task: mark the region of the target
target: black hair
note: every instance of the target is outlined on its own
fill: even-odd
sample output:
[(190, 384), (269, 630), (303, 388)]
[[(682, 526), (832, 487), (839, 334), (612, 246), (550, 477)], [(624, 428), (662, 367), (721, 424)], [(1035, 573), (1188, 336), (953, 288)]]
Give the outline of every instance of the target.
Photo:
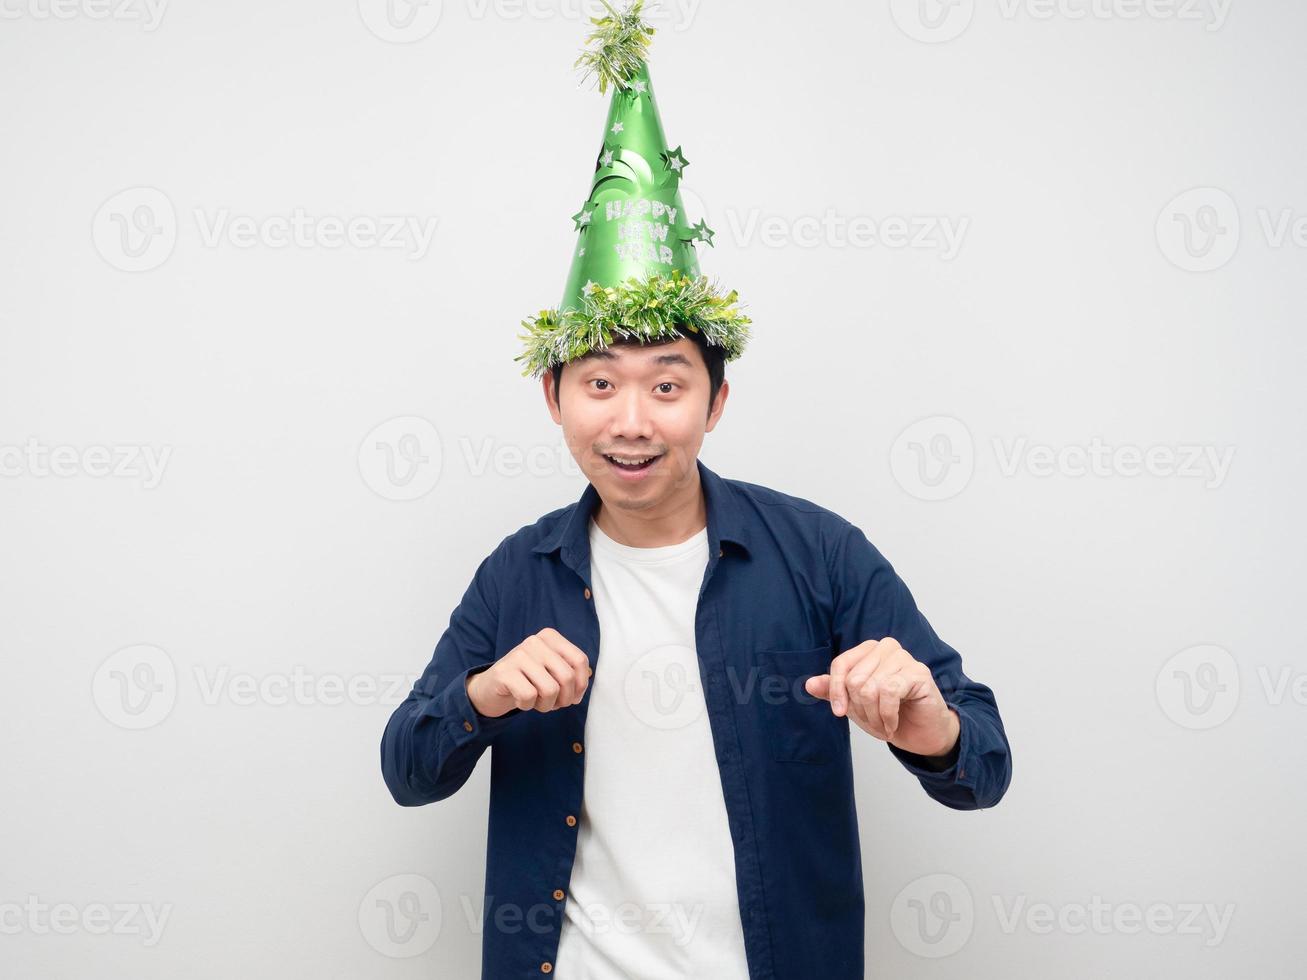
[[(709, 415), (725, 376), (725, 351), (721, 346), (708, 344), (700, 332), (686, 330), (685, 337), (693, 341), (699, 349), (707, 368), (710, 384)], [(676, 342), (682, 337), (670, 336), (642, 342), (633, 338), (617, 338), (610, 346), (646, 345), (653, 346)], [(552, 369), (556, 403), (560, 404), (560, 387), (562, 371), (566, 364), (557, 364)]]

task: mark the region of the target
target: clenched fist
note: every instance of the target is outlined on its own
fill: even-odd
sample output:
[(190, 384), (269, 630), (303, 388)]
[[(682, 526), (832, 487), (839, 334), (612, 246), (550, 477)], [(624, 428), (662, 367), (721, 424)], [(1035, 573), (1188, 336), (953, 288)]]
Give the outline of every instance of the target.
[(487, 669), (467, 678), (468, 697), (476, 711), (484, 717), (499, 717), (514, 709), (548, 711), (577, 704), (583, 698), (592, 671), (586, 654), (554, 629), (548, 627), (529, 637)]

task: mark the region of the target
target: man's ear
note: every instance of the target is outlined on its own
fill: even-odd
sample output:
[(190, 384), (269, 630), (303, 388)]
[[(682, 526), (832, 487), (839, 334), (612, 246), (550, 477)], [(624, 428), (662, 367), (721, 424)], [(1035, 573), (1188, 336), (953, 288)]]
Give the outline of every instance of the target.
[(725, 407), (726, 401), (729, 394), (729, 382), (723, 379), (714, 402), (711, 406), (707, 422), (705, 428), (705, 432), (711, 432), (720, 419)]
[(561, 407), (558, 394), (554, 387), (554, 378), (552, 370), (546, 370), (542, 379), (543, 392), (551, 417), (556, 424), (561, 424)]

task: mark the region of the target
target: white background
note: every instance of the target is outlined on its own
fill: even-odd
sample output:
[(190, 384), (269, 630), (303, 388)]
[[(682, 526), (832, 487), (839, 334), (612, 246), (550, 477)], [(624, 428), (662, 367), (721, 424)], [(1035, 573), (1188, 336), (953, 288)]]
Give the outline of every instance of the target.
[[(379, 775), (383, 724), (423, 667), (477, 563), (509, 532), (578, 497), (584, 486), (532, 381), (519, 376), (519, 320), (561, 298), (575, 213), (587, 190), (607, 103), (570, 67), (588, 26), (576, 1), (436, 0), (416, 10), (370, 3), (66, 1), (0, 0), (0, 738), (0, 970), (6, 977), (478, 977), (488, 761), (457, 796), (429, 808), (396, 807)], [(934, 804), (874, 739), (854, 730), (866, 889), (868, 975), (882, 977), (1289, 977), (1301, 926), (1304, 652), (1296, 619), (1303, 579), (1304, 394), (1305, 10), (1294, 1), (703, 2), (655, 10), (651, 70), (668, 136), (689, 158), (685, 202), (718, 232), (703, 269), (740, 293), (755, 324), (749, 352), (727, 370), (733, 396), (702, 457), (715, 471), (815, 500), (859, 524), (891, 561), (971, 676), (994, 688), (1013, 748), (1014, 782), (998, 808), (966, 814)], [(382, 249), (357, 234), (393, 217), (435, 233)], [(425, 904), (408, 943), (378, 924), (408, 893)], [(300, 210), (316, 232), (281, 246), (277, 223)], [(357, 233), (333, 248), (331, 221)]]

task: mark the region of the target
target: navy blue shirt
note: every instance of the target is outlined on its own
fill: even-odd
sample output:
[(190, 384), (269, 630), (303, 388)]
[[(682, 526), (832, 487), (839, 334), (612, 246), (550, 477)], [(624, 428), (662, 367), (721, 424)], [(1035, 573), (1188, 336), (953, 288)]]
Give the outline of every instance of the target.
[[(700, 674), (733, 846), (744, 943), (751, 980), (805, 977), (864, 980), (864, 899), (849, 731), (871, 737), (803, 690), (803, 678), (828, 672), (831, 658), (865, 641), (892, 637), (929, 668), (946, 702), (959, 712), (960, 738), (948, 756), (932, 760), (884, 743), (931, 798), (958, 811), (992, 807), (1003, 797), (1012, 776), (1009, 747), (993, 692), (964, 674), (959, 653), (937, 636), (897, 573), (857, 526), (817, 504), (758, 485), (719, 477), (697, 460), (706, 511), (709, 557), (696, 606), (695, 637)], [(415, 807), (447, 798), (462, 787), (487, 748), (491, 750), (491, 782), (483, 929), (483, 980), (539, 977), (553, 972), (582, 807), (585, 725), (590, 691), (577, 705), (546, 712), (513, 709), (497, 719), (481, 716), (468, 701), (466, 679), (550, 626), (586, 653), (598, 672), (599, 627), (591, 591), (588, 523), (600, 499), (591, 483), (578, 500), (507, 536), (480, 564), (410, 696), (392, 714), (380, 743), (383, 780), (398, 804)], [(437, 843), (461, 849), (461, 838)]]

